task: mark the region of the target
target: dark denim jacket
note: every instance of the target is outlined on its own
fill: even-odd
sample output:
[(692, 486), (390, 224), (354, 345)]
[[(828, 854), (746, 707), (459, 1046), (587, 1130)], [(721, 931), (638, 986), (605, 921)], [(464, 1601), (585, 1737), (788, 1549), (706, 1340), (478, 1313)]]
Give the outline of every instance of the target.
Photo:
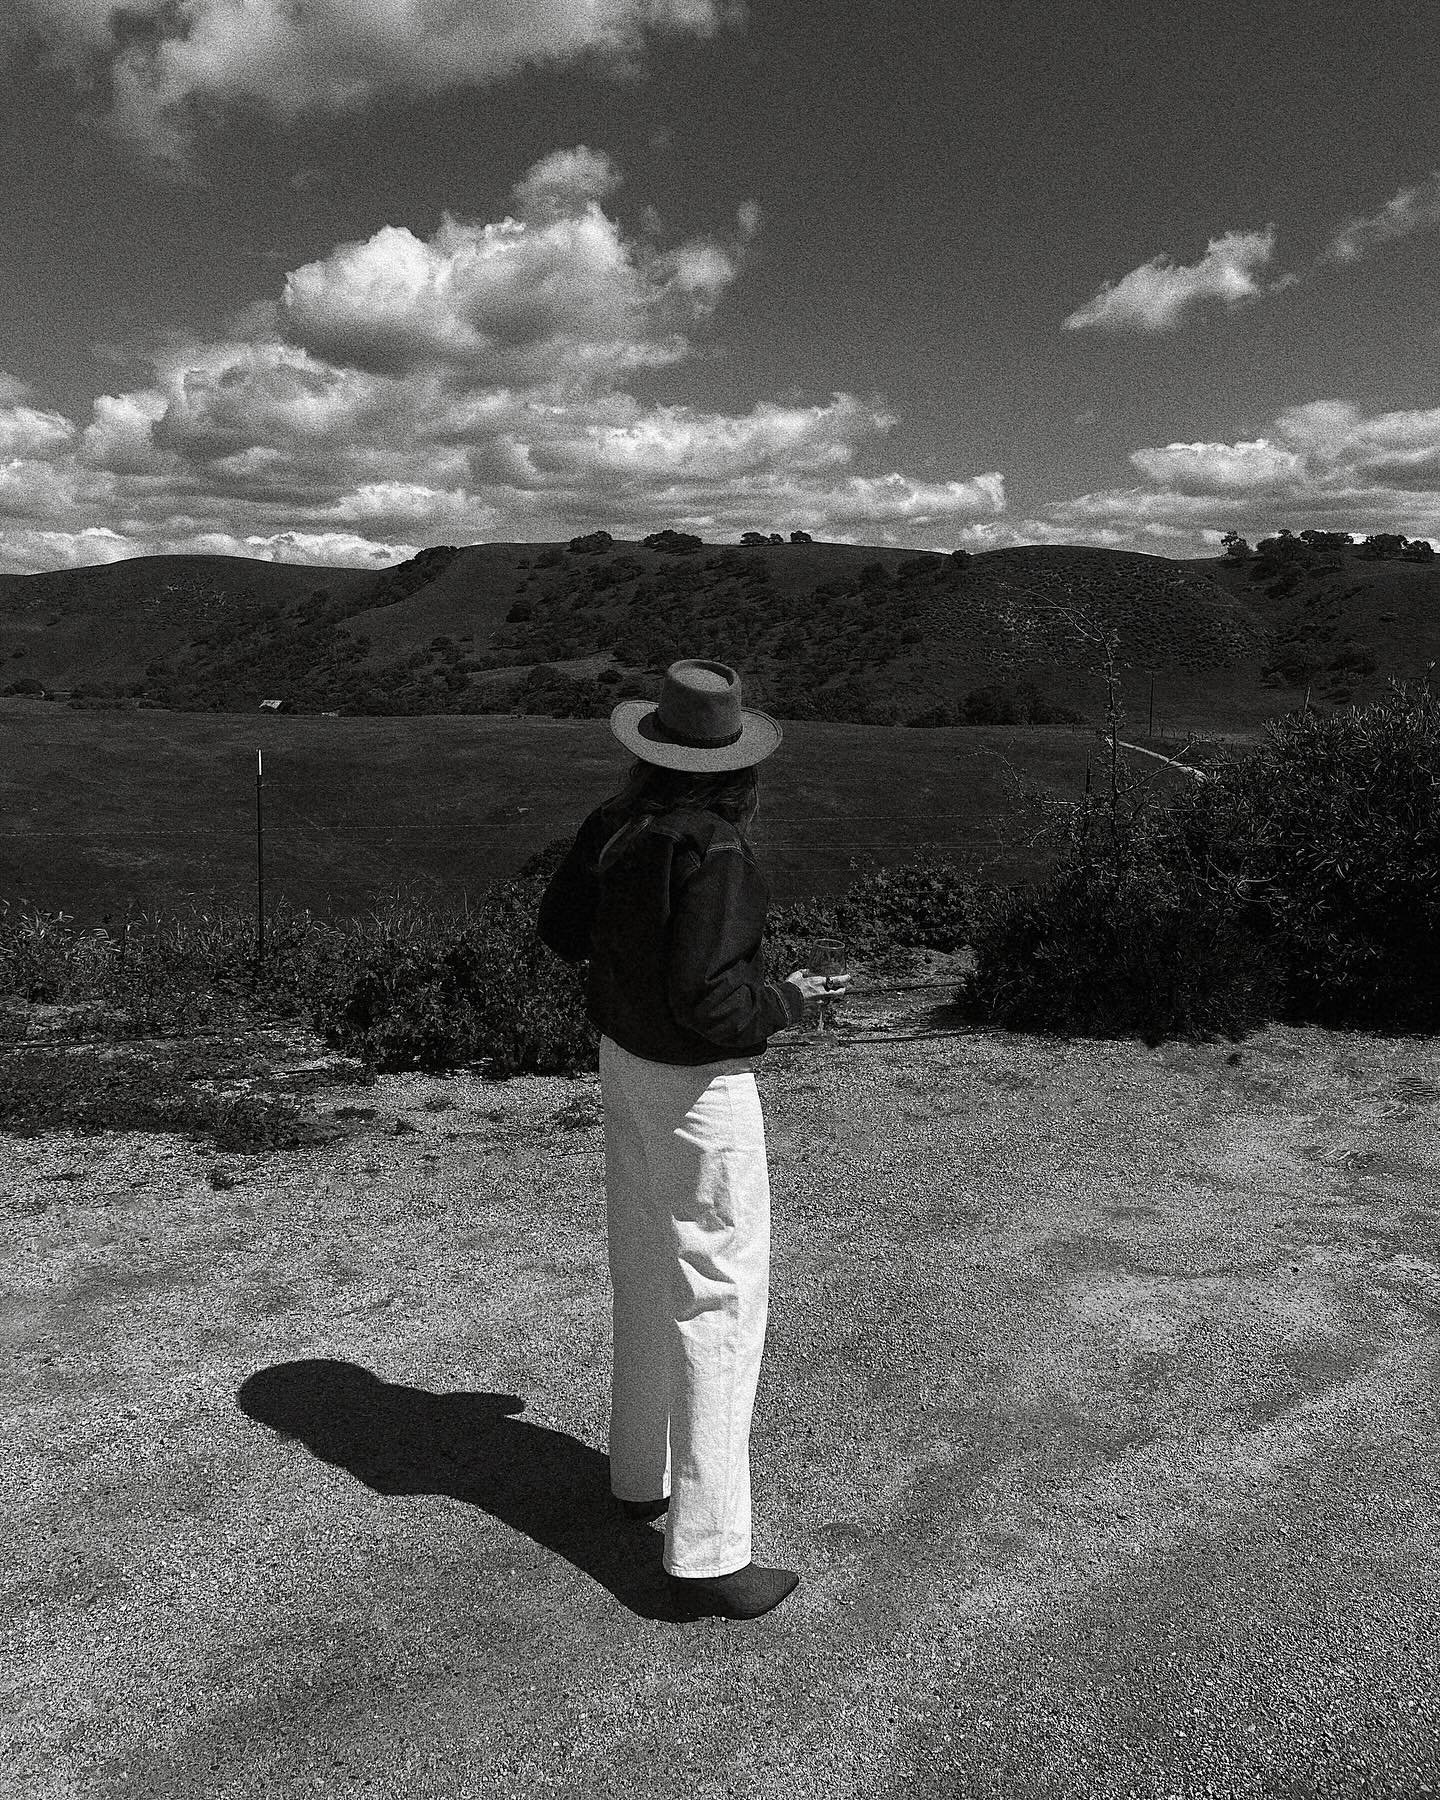
[(711, 813), (675, 812), (661, 816), (601, 875), (596, 864), (611, 831), (598, 808), (588, 816), (542, 897), (536, 926), (543, 941), (568, 963), (590, 959), (586, 987), (587, 1010), (594, 1026), (628, 1052), (655, 1062), (689, 1065), (762, 1054), (771, 1033), (802, 1022), (805, 999), (796, 985), (765, 979), (760, 951), (770, 891), (737, 827)]

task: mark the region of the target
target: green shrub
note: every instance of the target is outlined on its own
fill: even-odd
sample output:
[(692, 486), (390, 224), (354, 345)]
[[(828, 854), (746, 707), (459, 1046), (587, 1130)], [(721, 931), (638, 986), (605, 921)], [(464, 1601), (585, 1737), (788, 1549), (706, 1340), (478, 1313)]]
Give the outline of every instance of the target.
[(464, 915), (439, 915), (397, 908), (355, 929), (350, 936), (344, 974), (313, 1007), (314, 1022), (330, 1043), (381, 1069), (437, 1069), (478, 1063), (492, 1077), (505, 1078), (518, 1073), (570, 1073), (597, 1066), (598, 1038), (586, 1019), (578, 975), (546, 950), (533, 929), (544, 879), (534, 878), (494, 886)]
[(281, 901), (267, 914), (265, 963), (257, 969), (254, 916), (234, 910), (173, 916), (132, 914), (101, 928), (79, 930), (71, 916), (0, 902), (0, 992), (31, 1003), (61, 1003), (82, 1007), (76, 1026), (111, 1036), (183, 1032), (239, 1013), (273, 1017), (296, 1017), (344, 954), (345, 932)]
[(646, 547), (674, 554), (689, 554), (703, 548), (703, 540), (697, 535), (666, 528), (646, 536), (642, 541)]
[(957, 950), (969, 941), (976, 920), (991, 903), (990, 892), (967, 879), (954, 864), (934, 854), (923, 854), (895, 867), (870, 870), (860, 875), (837, 897), (802, 900), (771, 911), (764, 950), (767, 975), (781, 977), (809, 963), (819, 942), (840, 940), (850, 958), (871, 959), (898, 948)]
[(1198, 893), (1173, 871), (1156, 865), (1117, 869), (1079, 861), (1062, 868), (1043, 888), (1023, 887), (1005, 894), (972, 936), (977, 968), (956, 997), (966, 1013), (984, 1024), (1040, 1033), (1104, 1037), (1139, 1036), (1152, 1043), (1171, 1037), (1240, 1036), (1274, 1017), (1281, 980), (1263, 936), (1256, 934), (1214, 891)]
[(1308, 712), (1270, 723), (1264, 744), (1246, 754), (1223, 753), (1208, 765), (1208, 779), (1160, 805), (1121, 811), (1094, 794), (1070, 815), (1068, 857), (1047, 883), (1014, 891), (979, 926), (973, 940), (977, 962), (960, 1003), (984, 1022), (1031, 1030), (1193, 1039), (1257, 1028), (1272, 1019), (1345, 1028), (1434, 1033), (1440, 1026), (1440, 703), (1425, 689), (1416, 696), (1397, 686), (1383, 703), (1327, 714)]

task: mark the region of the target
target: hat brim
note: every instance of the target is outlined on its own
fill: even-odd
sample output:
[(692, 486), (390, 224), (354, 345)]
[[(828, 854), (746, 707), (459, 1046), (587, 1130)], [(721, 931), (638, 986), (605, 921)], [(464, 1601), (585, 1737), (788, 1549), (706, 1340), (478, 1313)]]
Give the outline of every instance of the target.
[(610, 714), (610, 727), (617, 740), (639, 758), (661, 767), (683, 770), (724, 772), (752, 766), (770, 756), (780, 745), (783, 735), (780, 724), (763, 711), (741, 708), (742, 727), (740, 737), (732, 743), (714, 748), (701, 748), (678, 744), (658, 734), (653, 723), (658, 703), (641, 700), (620, 701)]

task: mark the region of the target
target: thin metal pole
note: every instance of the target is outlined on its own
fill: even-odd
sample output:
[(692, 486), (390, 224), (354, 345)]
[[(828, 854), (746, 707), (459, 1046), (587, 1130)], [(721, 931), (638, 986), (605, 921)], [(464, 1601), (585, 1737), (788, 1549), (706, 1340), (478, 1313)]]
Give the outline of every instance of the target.
[(265, 952), (264, 866), (263, 843), (263, 752), (257, 749), (256, 799), (257, 879), (257, 966), (263, 967)]

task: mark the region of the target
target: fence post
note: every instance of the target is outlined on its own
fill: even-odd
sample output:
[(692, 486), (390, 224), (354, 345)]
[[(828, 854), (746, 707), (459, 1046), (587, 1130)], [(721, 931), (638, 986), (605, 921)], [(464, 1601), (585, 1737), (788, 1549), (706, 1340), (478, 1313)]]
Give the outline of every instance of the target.
[(264, 870), (263, 839), (263, 752), (257, 748), (256, 795), (257, 900), (257, 969), (263, 969), (265, 950)]

